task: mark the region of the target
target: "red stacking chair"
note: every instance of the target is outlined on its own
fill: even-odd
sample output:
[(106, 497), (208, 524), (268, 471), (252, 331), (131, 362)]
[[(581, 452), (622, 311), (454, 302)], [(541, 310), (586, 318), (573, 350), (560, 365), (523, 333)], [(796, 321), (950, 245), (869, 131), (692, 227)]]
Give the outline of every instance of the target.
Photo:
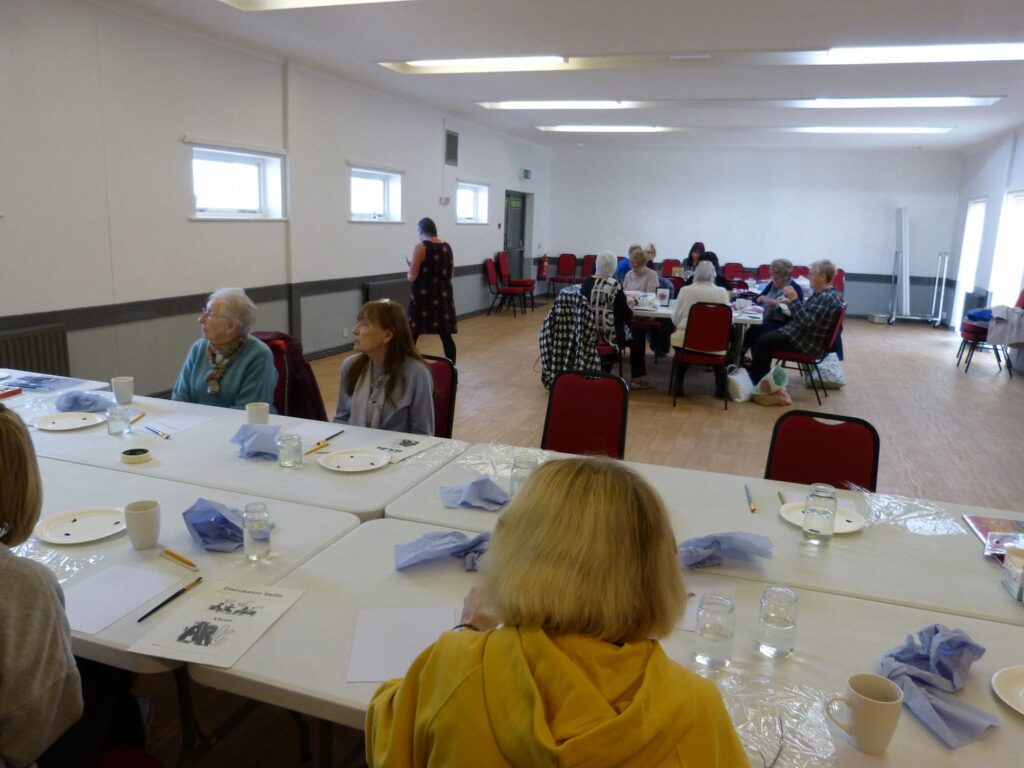
[(256, 331), (251, 334), (259, 339), (271, 349), (278, 376), (273, 398), (275, 408), (279, 414), (288, 416), (325, 421), (328, 421), (323, 400), (314, 374), (311, 367), (304, 357), (301, 341), (291, 335), (277, 331)]
[(505, 286), (499, 285), (495, 264), (492, 259), (485, 259), (485, 267), (490, 292), (493, 298), (487, 313), (488, 317), (497, 303), (499, 312), (504, 308), (506, 301), (510, 301), (514, 317), (516, 316), (516, 299), (518, 299), (525, 315), (525, 299), (527, 288)]
[(498, 263), (498, 267), (501, 285), (511, 287), (524, 288), (530, 301), (531, 310), (535, 308), (534, 295), (536, 281), (531, 278), (523, 278), (511, 279), (507, 254), (505, 251), (499, 251), (496, 256)]
[(570, 285), (576, 282), (575, 271), (576, 255), (571, 253), (561, 253), (558, 259), (556, 270), (556, 274), (549, 278), (548, 287), (549, 296), (556, 283), (564, 283)]
[(796, 278), (800, 277), (809, 278), (809, 266), (794, 266), (792, 272), (792, 278)]
[(745, 270), (742, 264), (735, 262), (728, 262), (723, 265), (722, 270), (723, 277), (727, 280), (739, 279), (744, 281), (749, 278), (753, 278), (754, 274)]
[(624, 455), (628, 406), (628, 387), (621, 377), (596, 371), (579, 372), (563, 372), (557, 376), (551, 388), (541, 443), (541, 449), (585, 455), (604, 455), (621, 459)]
[(766, 264), (762, 264), (758, 266), (757, 274), (757, 278), (758, 282), (772, 279), (771, 278), (771, 269), (770, 265)]
[(431, 370), (434, 385), (433, 396), (435, 429), (434, 436), (451, 439), (455, 412), (455, 404), (458, 382), (458, 372), (453, 362), (446, 357), (423, 355)]
[(818, 366), (834, 348), (843, 324), (846, 312), (846, 305), (842, 304), (836, 321), (828, 336), (828, 340), (824, 349), (819, 355), (807, 354), (794, 351), (778, 351), (773, 353), (773, 358), (781, 362), (783, 367), (790, 368), (786, 363), (794, 363), (801, 376), (809, 375), (819, 405), (821, 405), (821, 399), (818, 388), (828, 396), (828, 392), (824, 385)]
[(831, 284), (837, 291), (840, 297), (843, 299), (844, 295), (845, 273), (843, 269), (836, 269), (836, 272)]
[(623, 367), (621, 351), (616, 347), (610, 344), (599, 343), (596, 345), (597, 353), (602, 363), (611, 362), (613, 365), (617, 363), (619, 370), (619, 377), (623, 375), (622, 365)]
[(773, 430), (764, 477), (773, 480), (805, 484), (824, 482), (839, 488), (855, 485), (873, 492), (876, 488), (879, 459), (880, 441), (877, 430), (865, 420), (846, 416), (794, 410), (782, 415), (777, 421)]
[(660, 274), (664, 277), (671, 278), (673, 275), (673, 270), (681, 266), (681, 261), (677, 259), (666, 259), (662, 261)]
[(582, 283), (584, 279), (593, 273), (595, 269), (597, 256), (593, 254), (583, 256), (580, 277), (576, 278), (575, 282)]
[(685, 284), (685, 278), (681, 277), (668, 277), (669, 281), (673, 284), (673, 296), (677, 298), (681, 289)]
[(957, 355), (957, 367), (959, 367), (964, 350), (968, 347), (965, 369), (965, 373), (968, 371), (975, 351), (979, 348), (983, 349), (990, 348), (994, 352), (1000, 372), (1002, 368), (1001, 356), (997, 345), (987, 345), (987, 335), (988, 327), (986, 323), (974, 322), (965, 317), (961, 322), (960, 331), (962, 340)]
[(728, 396), (725, 392), (724, 381), (732, 324), (732, 310), (730, 305), (704, 302), (698, 302), (690, 308), (686, 328), (683, 348), (675, 350), (670, 378), (670, 391), (673, 396), (673, 406), (676, 405), (677, 389), (682, 391), (683, 381), (687, 369), (690, 364), (715, 367), (716, 389), (721, 389), (726, 411), (728, 407)]

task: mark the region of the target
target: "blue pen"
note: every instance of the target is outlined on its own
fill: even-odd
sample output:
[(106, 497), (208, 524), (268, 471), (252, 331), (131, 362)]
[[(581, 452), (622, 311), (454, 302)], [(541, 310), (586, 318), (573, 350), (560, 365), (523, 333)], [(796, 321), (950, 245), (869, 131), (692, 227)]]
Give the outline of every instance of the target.
[(170, 435), (169, 435), (154, 427), (150, 425), (146, 425), (145, 428), (149, 431), (155, 434), (164, 439), (170, 439)]

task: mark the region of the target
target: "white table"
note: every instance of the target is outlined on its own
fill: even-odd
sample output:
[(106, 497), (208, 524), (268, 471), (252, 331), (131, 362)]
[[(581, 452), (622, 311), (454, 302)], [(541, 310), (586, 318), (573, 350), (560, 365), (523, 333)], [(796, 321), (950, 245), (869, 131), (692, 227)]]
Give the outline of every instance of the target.
[[(138, 396), (131, 405), (147, 415), (133, 426), (132, 434), (122, 437), (109, 436), (103, 424), (73, 431), (51, 432), (36, 429), (31, 432), (37, 455), (137, 474), (223, 489), (350, 512), (363, 520), (382, 516), (385, 505), (421, 481), (467, 446), (461, 441), (443, 440), (436, 446), (396, 464), (362, 473), (337, 473), (317, 466), (315, 454), (306, 457), (303, 468), (283, 469), (272, 460), (239, 458), (239, 446), (229, 441), (246, 419), (244, 411)], [(317, 422), (321, 426), (346, 430), (331, 441), (329, 450), (384, 445), (402, 436), (398, 433)], [(154, 420), (178, 413), (192, 414), (209, 419), (165, 440), (143, 428)], [(120, 452), (133, 447), (148, 448), (153, 459), (143, 464), (123, 464)], [(307, 420), (271, 415), (270, 423), (283, 425), (283, 431)]]
[[(665, 500), (677, 540), (726, 531), (745, 531), (767, 535), (774, 543), (774, 557), (743, 562), (731, 560), (714, 570), (744, 579), (780, 583), (854, 597), (1024, 626), (1024, 605), (1012, 599), (999, 582), (999, 566), (982, 555), (983, 546), (972, 532), (934, 537), (910, 533), (905, 528), (888, 524), (871, 524), (858, 533), (835, 536), (829, 545), (819, 548), (804, 544), (800, 529), (784, 521), (778, 513), (778, 491), (807, 491), (804, 486), (709, 472), (628, 462), (629, 466), (649, 480)], [(507, 487), (508, 458), (516, 451), (531, 451), (544, 458), (544, 452), (481, 444), (474, 445), (421, 484), (386, 507), (384, 516), (479, 532), (493, 530), (499, 513), (475, 509), (450, 509), (443, 506), (437, 489), (443, 485), (463, 485), (481, 474), (490, 474)], [(1020, 513), (978, 509), (945, 503), (941, 505), (958, 521), (964, 511), (1024, 519)], [(748, 511), (743, 484), (748, 484), (759, 509), (754, 515)], [(844, 491), (840, 495), (855, 499), (860, 513), (869, 514), (863, 498)], [(499, 457), (492, 470), (490, 457)]]
[[(150, 630), (159, 617), (139, 625), (135, 619), (197, 574), (207, 579), (225, 579), (270, 585), (274, 583), (358, 525), (359, 520), (351, 514), (246, 494), (205, 488), (194, 485), (43, 458), (39, 460), (44, 487), (43, 518), (75, 509), (120, 506), (132, 500), (155, 499), (161, 503), (161, 531), (158, 549), (135, 551), (124, 533), (100, 541), (70, 546), (53, 546), (33, 537), (27, 544), (27, 556), (46, 562), (57, 574), (65, 590), (113, 564), (155, 570), (181, 577), (181, 582), (96, 635), (73, 633), (74, 653), (90, 659), (139, 672), (158, 672), (174, 668), (178, 663), (127, 652), (126, 648)], [(240, 508), (250, 501), (266, 501), (274, 522), (271, 557), (256, 564), (246, 560), (242, 553), (209, 552), (193, 542), (180, 514), (201, 497)], [(186, 556), (201, 568), (196, 574), (158, 555), (164, 546)]]
[[(109, 387), (109, 382), (80, 379), (73, 377), (56, 377), (64, 380), (60, 382), (59, 388), (51, 392), (42, 392), (25, 388), (22, 393), (5, 398), (0, 401), (11, 409), (21, 412), (29, 404), (37, 401), (41, 404), (54, 402), (63, 392), (73, 390), (92, 391), (105, 389)], [(0, 367), (0, 387), (9, 386), (20, 377), (27, 376), (50, 376), (54, 374), (42, 374), (16, 369)]]
[[(635, 317), (673, 320), (677, 299), (672, 299), (668, 306), (658, 306), (654, 308), (643, 308), (638, 306), (631, 308)], [(761, 325), (763, 321), (763, 314), (738, 311), (733, 309), (733, 325), (743, 326)]]
[[(190, 672), (195, 681), (240, 695), (269, 702), (351, 727), (362, 728), (367, 707), (379, 683), (346, 683), (346, 675), (357, 616), (361, 608), (449, 607), (454, 613), (477, 577), (464, 571), (461, 559), (452, 558), (395, 572), (392, 547), (436, 528), (406, 521), (386, 519), (363, 524), (280, 581), (278, 585), (307, 589), (305, 596), (230, 670), (191, 665)], [(801, 591), (797, 649), (791, 658), (774, 663), (759, 656), (753, 647), (758, 602), (763, 584), (736, 579), (737, 627), (733, 658), (737, 669), (763, 674), (780, 681), (811, 686), (826, 692), (841, 690), (849, 673), (876, 670), (884, 652), (902, 643), (905, 634), (937, 622), (962, 628), (989, 651), (972, 669), (960, 699), (998, 716), (1003, 724), (973, 744), (956, 751), (948, 750), (905, 709), (887, 756), (870, 758), (852, 749), (839, 729), (832, 729), (840, 766), (908, 765), (972, 766), (1017, 764), (1024, 748), (1024, 719), (996, 700), (988, 684), (992, 673), (1003, 666), (1024, 663), (1024, 631), (1018, 627), (810, 591)], [(663, 642), (669, 657), (689, 666), (694, 635), (678, 629)]]

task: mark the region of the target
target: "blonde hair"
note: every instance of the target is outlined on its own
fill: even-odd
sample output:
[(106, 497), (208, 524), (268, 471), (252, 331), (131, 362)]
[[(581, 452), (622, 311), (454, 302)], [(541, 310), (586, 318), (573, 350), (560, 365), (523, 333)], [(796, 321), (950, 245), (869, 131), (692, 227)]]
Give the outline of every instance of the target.
[(684, 609), (685, 595), (676, 546), (665, 507), (658, 493), (640, 476), (620, 462), (602, 458), (577, 458), (547, 462), (535, 470), (499, 519), (483, 569), (483, 597), (490, 610), (505, 625), (542, 629), (551, 634), (580, 634), (611, 642), (635, 641), (669, 634)]
[(646, 265), (648, 261), (647, 257), (642, 247), (638, 244), (634, 244), (630, 246), (628, 253), (628, 259), (631, 266), (634, 266), (640, 264)]
[(13, 546), (21, 543), (29, 537), (39, 517), (42, 503), (42, 487), (35, 453), (27, 429), (19, 416), (0, 403), (0, 542)]

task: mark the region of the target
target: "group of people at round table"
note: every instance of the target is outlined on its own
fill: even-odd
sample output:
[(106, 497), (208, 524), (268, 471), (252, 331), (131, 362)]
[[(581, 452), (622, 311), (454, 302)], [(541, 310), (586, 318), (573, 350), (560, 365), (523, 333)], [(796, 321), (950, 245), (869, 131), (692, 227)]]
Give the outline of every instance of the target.
[[(814, 261), (808, 271), (812, 294), (809, 298), (793, 277), (793, 263), (780, 257), (771, 262), (771, 279), (753, 301), (764, 308), (763, 322), (746, 330), (742, 353), (752, 352), (748, 364), (752, 380), (756, 383), (768, 372), (775, 351), (791, 351), (820, 355), (837, 318), (842, 301), (832, 283), (836, 273), (836, 266), (829, 260)], [(645, 354), (648, 331), (634, 326), (633, 296), (640, 293), (654, 293), (659, 287), (659, 275), (649, 266), (656, 255), (655, 247), (650, 243), (645, 249), (638, 245), (631, 245), (628, 258), (619, 262), (609, 250), (598, 254), (594, 273), (585, 279), (580, 289), (594, 313), (597, 343), (612, 347), (619, 354), (628, 347), (630, 354), (630, 389), (646, 389), (651, 386), (647, 378)], [(651, 342), (658, 352), (668, 353), (667, 347), (683, 348), (690, 309), (699, 302), (729, 304), (731, 295), (714, 253), (706, 250), (702, 242), (695, 242), (682, 265), (687, 281), (678, 293), (671, 323), (673, 329), (670, 336), (662, 329), (651, 332)], [(607, 372), (613, 368), (615, 356), (603, 355), (602, 368)]]

